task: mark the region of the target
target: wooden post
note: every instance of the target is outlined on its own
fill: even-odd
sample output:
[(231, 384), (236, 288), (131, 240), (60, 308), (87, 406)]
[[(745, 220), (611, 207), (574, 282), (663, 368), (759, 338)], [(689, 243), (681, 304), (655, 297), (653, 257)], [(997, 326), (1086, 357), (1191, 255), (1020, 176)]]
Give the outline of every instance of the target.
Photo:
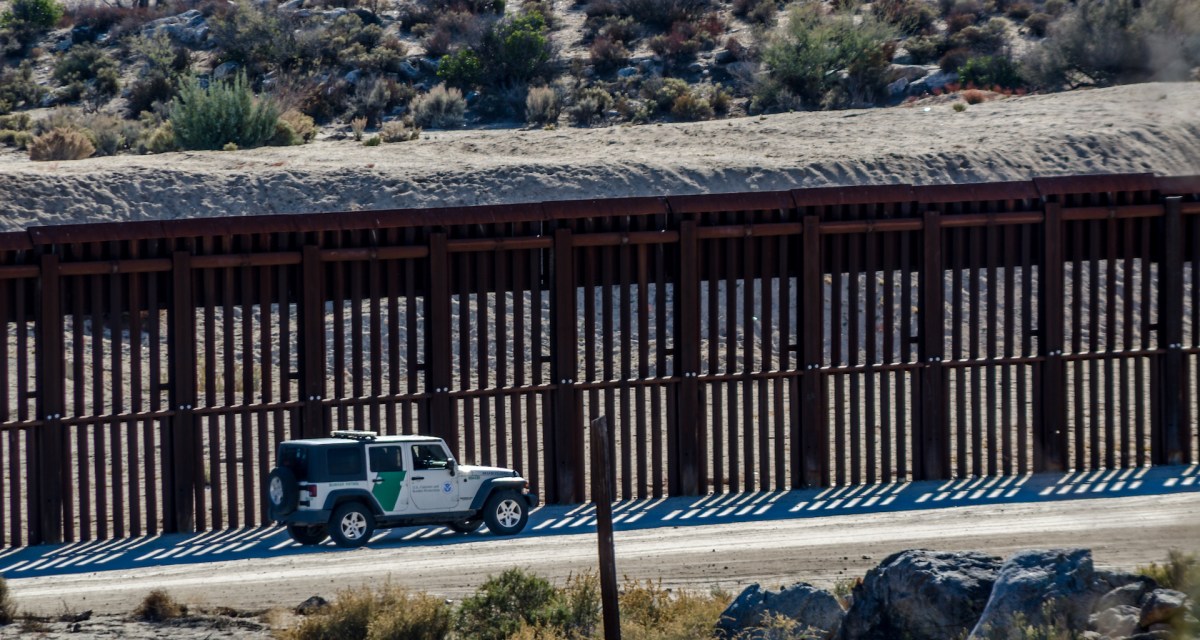
[(195, 435), (196, 419), (193, 411), (197, 393), (195, 306), (190, 253), (177, 250), (172, 257), (172, 303), (169, 322), (170, 394), (170, 405), (174, 413), (164, 443), (171, 457), (172, 475), (168, 480), (170, 489), (165, 496), (168, 504), (164, 505), (165, 527), (166, 532), (189, 532), (194, 530), (195, 514), (193, 495), (198, 484), (197, 475), (199, 451)]
[(1035, 423), (1034, 471), (1064, 471), (1067, 467), (1067, 443), (1065, 389), (1065, 369), (1062, 357), (1064, 345), (1064, 273), (1063, 228), (1061, 205), (1055, 201), (1045, 204), (1044, 239), (1040, 279), (1039, 346), (1043, 357), (1040, 394), (1041, 404)]
[(701, 411), (698, 376), (700, 369), (700, 317), (701, 313), (698, 241), (695, 220), (681, 222), (680, 231), (680, 264), (677, 301), (679, 306), (675, 315), (677, 326), (675, 347), (678, 370), (681, 377), (677, 397), (678, 406), (672, 426), (676, 446), (672, 453), (670, 494), (695, 496), (701, 493), (698, 436), (703, 425), (700, 419)]
[(327, 428), (324, 422), (324, 411), (321, 403), (326, 387), (325, 305), (324, 278), (319, 247), (315, 245), (305, 245), (302, 250), (302, 280), (301, 285), (303, 309), (299, 334), (302, 346), (300, 353), (302, 359), (299, 365), (302, 377), (302, 398), (304, 402), (301, 434), (304, 439), (325, 436)]
[(818, 215), (804, 215), (802, 237), (803, 249), (801, 283), (801, 350), (800, 363), (804, 369), (801, 378), (801, 409), (800, 436), (793, 448), (793, 465), (799, 471), (793, 476), (807, 487), (830, 486), (829, 461), (830, 445), (825, 393), (821, 369), (823, 362), (823, 281), (821, 263), (820, 219)]
[(547, 500), (559, 503), (576, 503), (583, 499), (583, 460), (582, 421), (575, 383), (578, 356), (575, 269), (572, 235), (570, 229), (557, 229), (554, 235), (553, 254), (551, 319), (552, 377), (556, 387), (553, 393), (554, 423), (548, 434), (547, 451), (552, 457), (554, 469), (554, 495)]
[(918, 480), (944, 479), (949, 477), (949, 432), (946, 412), (944, 360), (945, 322), (944, 299), (945, 274), (943, 266), (941, 217), (939, 211), (931, 209), (924, 214), (923, 241), (923, 255), (920, 298), (920, 317), (921, 327), (919, 343), (920, 363), (920, 406), (919, 437), (914, 433), (914, 478)]
[(605, 640), (620, 640), (621, 635), (612, 511), (612, 490), (610, 477), (609, 436), (606, 415), (592, 421), (591, 458), (592, 500), (596, 507), (599, 562), (604, 633)]
[(1191, 460), (1190, 439), (1184, 420), (1184, 376), (1183, 339), (1184, 293), (1182, 249), (1183, 243), (1183, 228), (1181, 215), (1182, 199), (1178, 196), (1165, 198), (1162, 259), (1159, 269), (1160, 348), (1165, 348), (1159, 380), (1161, 387), (1160, 436), (1153, 439), (1162, 445), (1153, 448), (1155, 464), (1185, 464)]
[(37, 396), (37, 411), (42, 423), (36, 434), (36, 514), (30, 514), (30, 543), (58, 543), (62, 541), (62, 527), (64, 474), (69, 474), (69, 465), (64, 455), (64, 442), (61, 419), (64, 408), (64, 354), (59, 263), (58, 256), (48, 253), (41, 256), (38, 313), (36, 320)]
[(455, 455), (460, 455), (458, 435), (451, 419), (451, 400), (449, 395), (451, 383), (451, 310), (447, 237), (445, 232), (435, 232), (430, 235), (429, 286), (427, 294), (427, 311), (425, 368), (427, 377), (426, 389), (430, 396), (430, 417), (429, 432), (444, 439)]

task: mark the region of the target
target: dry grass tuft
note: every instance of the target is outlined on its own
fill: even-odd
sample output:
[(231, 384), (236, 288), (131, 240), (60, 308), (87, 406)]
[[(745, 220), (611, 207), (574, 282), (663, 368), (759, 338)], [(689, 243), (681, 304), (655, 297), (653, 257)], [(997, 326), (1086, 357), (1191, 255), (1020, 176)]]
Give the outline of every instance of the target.
[(138, 619), (149, 622), (162, 622), (182, 617), (187, 614), (187, 608), (176, 601), (164, 590), (157, 589), (150, 592), (134, 612), (134, 616)]
[(31, 160), (38, 161), (50, 161), (77, 160), (89, 157), (95, 152), (95, 147), (85, 134), (74, 128), (56, 128), (44, 134), (36, 137), (28, 145)]

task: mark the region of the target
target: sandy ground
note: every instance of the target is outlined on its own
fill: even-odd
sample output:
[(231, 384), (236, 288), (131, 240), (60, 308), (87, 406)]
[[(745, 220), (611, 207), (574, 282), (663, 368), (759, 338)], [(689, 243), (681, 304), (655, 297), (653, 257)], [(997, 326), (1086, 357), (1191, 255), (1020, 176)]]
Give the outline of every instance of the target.
[[(736, 593), (753, 581), (774, 588), (801, 580), (830, 588), (836, 581), (860, 576), (890, 554), (904, 549), (981, 550), (1003, 557), (1024, 548), (1090, 547), (1098, 567), (1128, 570), (1164, 559), (1169, 549), (1200, 552), (1200, 469), (1176, 467), (1137, 471), (922, 483), (780, 493), (762, 493), (621, 503), (616, 508), (618, 573), (629, 578), (662, 580), (664, 587), (706, 590), (716, 587)], [(142, 637), (206, 637), (179, 635), (204, 629), (218, 637), (252, 637), (263, 616), (214, 623), (211, 617), (182, 628), (129, 623), (128, 614), (151, 589), (163, 589), (197, 610), (277, 611), (265, 618), (277, 628), (292, 619), (284, 612), (314, 594), (331, 599), (339, 589), (386, 581), (459, 600), (489, 576), (518, 565), (562, 584), (569, 574), (595, 568), (594, 512), (587, 506), (544, 508), (534, 513), (526, 533), (502, 540), (483, 532), (461, 537), (440, 528), (403, 529), (381, 534), (365, 549), (346, 551), (327, 545), (313, 549), (291, 545), (277, 529), (111, 543), (33, 549), (0, 558), (19, 609), (44, 615), (93, 610), (96, 615), (79, 629), (96, 634), (115, 626)], [(40, 577), (21, 578), (29, 558), (74, 558)], [(81, 570), (89, 558), (114, 556), (110, 570)], [(218, 561), (224, 549), (241, 545), (248, 549), (240, 559)], [(48, 623), (46, 628), (67, 635), (70, 623)], [(10, 637), (17, 628), (0, 629), (0, 637)]]
[(927, 184), (1015, 179), (1051, 174), (1150, 171), (1163, 175), (1200, 174), (1200, 83), (1133, 85), (1108, 89), (999, 99), (954, 112), (951, 100), (936, 97), (915, 105), (873, 110), (786, 114), (695, 123), (583, 129), (428, 131), (418, 141), (367, 148), (349, 141), (327, 140), (299, 147), (232, 152), (194, 152), (92, 159), (77, 162), (35, 163), (13, 151), (0, 154), (0, 228), (11, 230), (34, 224), (269, 213), (485, 204), (598, 197), (785, 189), (800, 186), (883, 183)]

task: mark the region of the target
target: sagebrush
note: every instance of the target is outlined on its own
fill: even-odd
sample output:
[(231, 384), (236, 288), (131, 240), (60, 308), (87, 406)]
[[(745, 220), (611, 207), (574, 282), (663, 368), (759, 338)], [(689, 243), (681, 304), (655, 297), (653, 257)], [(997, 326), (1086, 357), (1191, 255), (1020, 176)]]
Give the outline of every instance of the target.
[(244, 74), (239, 74), (230, 81), (211, 83), (206, 89), (194, 80), (183, 86), (170, 111), (170, 120), (173, 125), (175, 140), (180, 148), (198, 150), (217, 150), (231, 142), (244, 149), (262, 146), (274, 136), (279, 113), (278, 107), (269, 99), (256, 98)]

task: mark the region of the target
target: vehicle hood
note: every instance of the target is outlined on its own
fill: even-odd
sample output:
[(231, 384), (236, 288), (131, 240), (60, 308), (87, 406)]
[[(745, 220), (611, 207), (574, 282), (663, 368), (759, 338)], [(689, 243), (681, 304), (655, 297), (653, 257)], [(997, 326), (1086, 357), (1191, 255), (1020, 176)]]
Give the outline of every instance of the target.
[(512, 477), (518, 477), (514, 470), (497, 467), (470, 465), (463, 464), (458, 466), (459, 473), (465, 475), (470, 479), (477, 479), (484, 480), (493, 478)]

